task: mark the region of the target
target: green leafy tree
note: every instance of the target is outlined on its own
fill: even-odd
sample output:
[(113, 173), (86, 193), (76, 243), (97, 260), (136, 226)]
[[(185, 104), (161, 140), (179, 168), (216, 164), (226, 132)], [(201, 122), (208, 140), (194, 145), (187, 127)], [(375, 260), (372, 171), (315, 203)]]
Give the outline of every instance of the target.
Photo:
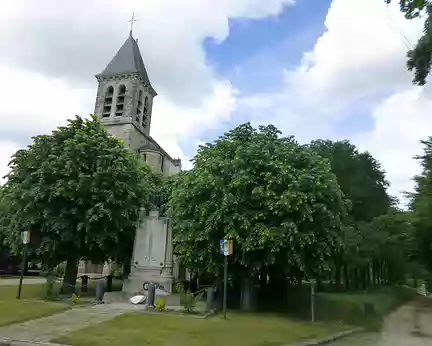
[(117, 139), (110, 136), (95, 117), (85, 120), (77, 116), (64, 127), (60, 127), (50, 135), (44, 135), (33, 138), (33, 144), (24, 150), (19, 150), (14, 156), (10, 164), (11, 170), (1, 196), (0, 205), (7, 206), (0, 213), (0, 225), (7, 242), (17, 251), (19, 247), (19, 235), (24, 230), (32, 230), (32, 249), (42, 260), (45, 265), (51, 268), (62, 261), (67, 261), (63, 290), (74, 287), (77, 271), (77, 261), (83, 258), (99, 263), (108, 259), (121, 260), (132, 248), (134, 231), (140, 208), (147, 203), (152, 187), (151, 173), (149, 167), (145, 165)]
[[(426, 84), (426, 79), (430, 72), (432, 60), (432, 2), (429, 0), (392, 0), (394, 1), (398, 1), (401, 9), (407, 19), (412, 19), (424, 16), (425, 19), (423, 36), (418, 41), (413, 49), (409, 50), (407, 54), (408, 58), (407, 62), (407, 66), (410, 71), (414, 71), (413, 84), (423, 85)], [(389, 4), (393, 1), (391, 0), (384, 0)]]
[[(341, 289), (342, 277), (345, 283), (345, 288), (358, 288), (359, 284), (363, 282), (367, 272), (372, 264), (372, 258), (367, 256), (363, 250), (369, 246), (373, 246), (362, 232), (369, 229), (367, 225), (380, 215), (387, 214), (394, 201), (387, 192), (388, 183), (385, 178), (385, 174), (380, 165), (368, 152), (359, 152), (355, 146), (348, 141), (317, 140), (312, 142), (309, 147), (318, 154), (329, 161), (332, 171), (336, 175), (339, 186), (351, 203), (351, 207), (348, 218), (349, 224), (344, 229), (341, 245), (332, 256), (332, 263), (328, 266), (332, 268), (334, 280)], [(378, 234), (381, 238), (387, 236)]]
[(426, 267), (432, 273), (432, 136), (427, 139), (429, 140), (421, 141), (424, 146), (424, 151), (423, 155), (417, 157), (421, 164), (423, 172), (414, 178), (416, 184), (414, 193), (412, 195), (411, 208), (413, 209), (415, 217), (414, 221), (416, 228), (416, 236), (418, 247), (418, 258)]
[(219, 252), (219, 240), (234, 239), (235, 247), (230, 268), (242, 277), (249, 277), (264, 272), (272, 276), (275, 271), (284, 278), (296, 272), (310, 274), (317, 270), (338, 244), (346, 208), (345, 200), (328, 163), (307, 147), (301, 146), (291, 137), (280, 137), (280, 131), (272, 125), (254, 128), (247, 122), (214, 141), (200, 147), (195, 157), (193, 170), (184, 173), (175, 180), (170, 204), (174, 225), (174, 241), (176, 253), (187, 266), (200, 272), (208, 271), (218, 274), (223, 262), (223, 257)]
[(374, 217), (387, 213), (394, 201), (387, 193), (388, 182), (385, 178), (385, 174), (378, 161), (371, 156), (368, 152), (359, 152), (355, 146), (348, 141), (315, 140), (311, 142), (310, 148), (316, 152), (321, 156), (329, 160), (333, 173), (336, 175), (338, 183), (344, 193), (351, 202), (352, 206), (350, 213), (352, 221), (357, 222), (370, 222)]

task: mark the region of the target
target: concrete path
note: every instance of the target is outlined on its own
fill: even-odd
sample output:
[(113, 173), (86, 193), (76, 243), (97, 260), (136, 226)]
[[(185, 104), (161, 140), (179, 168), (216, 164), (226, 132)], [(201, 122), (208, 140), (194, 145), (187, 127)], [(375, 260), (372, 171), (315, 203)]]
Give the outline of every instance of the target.
[(330, 346), (420, 346), (432, 346), (432, 307), (425, 307), (423, 303), (424, 299), (408, 304), (401, 307), (387, 317), (384, 323), (381, 333), (366, 333), (353, 335), (330, 344)]
[[(5, 279), (0, 279), (0, 286), (9, 286), (18, 285), (19, 283), (19, 279), (12, 278), (9, 278)], [(46, 279), (44, 278), (32, 278), (28, 279), (24, 278), (23, 283), (24, 284), (42, 284), (46, 283)]]
[(4, 327), (0, 327), (0, 336), (11, 340), (47, 342), (64, 334), (112, 319), (125, 313), (131, 312), (144, 309), (143, 307), (125, 303), (112, 303), (114, 304), (98, 305), (87, 307), (80, 307), (46, 317)]

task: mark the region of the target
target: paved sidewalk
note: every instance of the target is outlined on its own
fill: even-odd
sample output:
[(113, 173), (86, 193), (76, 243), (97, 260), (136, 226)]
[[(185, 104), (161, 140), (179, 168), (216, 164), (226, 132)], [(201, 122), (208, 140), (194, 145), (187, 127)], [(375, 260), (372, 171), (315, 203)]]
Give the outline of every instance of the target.
[[(330, 344), (330, 346), (417, 346), (432, 346), (432, 308), (428, 308), (424, 307), (419, 310), (416, 309), (418, 302), (414, 302), (401, 307), (387, 317), (384, 323), (381, 333), (373, 333), (357, 334), (340, 340)], [(420, 333), (414, 333), (417, 329)], [(415, 328), (417, 324), (418, 328)], [(416, 323), (416, 318), (418, 323)]]
[(142, 310), (142, 306), (138, 306), (125, 303), (112, 303), (114, 304), (98, 305), (87, 307), (80, 307), (46, 317), (0, 328), (0, 337), (8, 338), (12, 340), (29, 341), (36, 341), (47, 342), (69, 332), (87, 327), (91, 325), (107, 321), (125, 313)]
[[(0, 286), (9, 286), (18, 285), (19, 283), (19, 279), (12, 278), (9, 278), (5, 279), (0, 279)], [(34, 278), (28, 279), (24, 278), (23, 283), (24, 284), (28, 285), (29, 284), (42, 284), (46, 283), (46, 279), (44, 278)]]

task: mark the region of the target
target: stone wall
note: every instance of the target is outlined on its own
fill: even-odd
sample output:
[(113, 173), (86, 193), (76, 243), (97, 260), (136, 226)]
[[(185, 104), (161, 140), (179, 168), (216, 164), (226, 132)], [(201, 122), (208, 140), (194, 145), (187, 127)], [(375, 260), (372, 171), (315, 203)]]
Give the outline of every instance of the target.
[[(150, 130), (153, 100), (149, 89), (145, 87), (137, 76), (132, 75), (130, 76), (119, 76), (111, 78), (102, 79), (99, 83), (95, 106), (95, 115), (101, 120), (104, 125), (110, 124), (117, 120), (120, 122), (126, 118), (130, 119), (148, 136), (150, 132)], [(140, 90), (143, 94), (142, 102), (144, 103), (145, 97), (148, 97), (149, 101), (148, 120), (147, 125), (143, 127), (140, 120), (136, 122), (136, 110), (138, 101), (138, 97)], [(126, 86), (125, 103), (123, 116), (116, 116), (116, 103), (119, 90), (121, 85)], [(108, 117), (102, 117), (106, 92), (111, 85), (114, 88), (113, 99), (110, 116)], [(141, 118), (143, 114), (141, 111)]]

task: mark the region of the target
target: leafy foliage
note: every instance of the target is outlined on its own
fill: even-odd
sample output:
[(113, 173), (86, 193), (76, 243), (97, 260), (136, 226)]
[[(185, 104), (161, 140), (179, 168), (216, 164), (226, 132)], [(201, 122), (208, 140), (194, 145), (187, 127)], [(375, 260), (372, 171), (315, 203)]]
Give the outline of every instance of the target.
[(351, 209), (350, 214), (352, 222), (370, 222), (374, 217), (387, 213), (393, 202), (386, 190), (389, 185), (385, 178), (385, 174), (380, 165), (368, 152), (360, 153), (354, 145), (347, 141), (316, 140), (310, 143), (310, 147), (321, 156), (329, 160), (333, 173), (336, 175), (339, 186), (345, 195), (351, 202)]
[(180, 295), (180, 303), (183, 307), (184, 311), (188, 313), (193, 313), (196, 307), (197, 303), (202, 299), (205, 293), (201, 292), (193, 293), (188, 290), (185, 290), (182, 284), (181, 283), (177, 283), (176, 288), (176, 293), (177, 291)]
[(432, 206), (432, 137), (429, 137), (427, 141), (421, 141), (424, 146), (424, 154), (416, 158), (421, 162), (422, 170), (421, 174), (415, 177), (416, 188), (412, 196), (411, 207), (414, 212), (415, 218), (414, 220), (417, 232), (416, 236), (418, 248), (418, 259), (432, 272), (432, 212), (431, 214)]
[[(415, 47), (407, 52), (408, 57), (407, 66), (410, 71), (414, 70), (414, 75), (413, 84), (423, 85), (426, 84), (426, 79), (430, 72), (432, 60), (432, 2), (429, 0), (399, 0), (400, 9), (404, 13), (406, 18), (409, 19), (417, 18), (423, 16), (425, 17), (424, 30), (423, 36), (418, 41)], [(392, 0), (385, 0), (388, 4), (392, 2)]]
[(77, 116), (74, 120), (69, 120), (68, 126), (59, 128), (50, 135), (43, 135), (33, 138), (33, 144), (24, 150), (19, 150), (14, 156), (10, 164), (11, 170), (6, 184), (2, 190), (0, 203), (3, 207), (0, 213), (0, 229), (7, 243), (17, 251), (19, 247), (19, 236), (21, 231), (31, 229), (31, 248), (43, 261), (46, 266), (53, 267), (63, 261), (68, 261), (65, 275), (74, 276), (77, 260), (84, 257), (96, 263), (109, 259), (120, 260), (131, 253), (134, 231), (140, 208), (147, 203), (152, 187), (150, 169), (141, 163), (134, 154), (126, 149), (119, 140), (110, 136), (95, 117), (85, 120)]
[(338, 243), (346, 211), (346, 205), (343, 195), (327, 162), (310, 149), (300, 145), (291, 137), (280, 137), (280, 131), (272, 125), (254, 128), (247, 122), (227, 133), (214, 142), (201, 146), (194, 160), (194, 169), (181, 175), (175, 181), (170, 204), (174, 223), (174, 249), (185, 265), (198, 271), (218, 272), (223, 262), (223, 257), (219, 252), (219, 240), (226, 238), (235, 240), (235, 248), (231, 263), (247, 275), (254, 275), (257, 271), (273, 266), (278, 266), (279, 270), (286, 273), (293, 269), (304, 272), (317, 270)]
[(160, 312), (161, 312), (165, 311), (166, 307), (166, 304), (164, 298), (159, 298), (156, 302), (156, 310)]

